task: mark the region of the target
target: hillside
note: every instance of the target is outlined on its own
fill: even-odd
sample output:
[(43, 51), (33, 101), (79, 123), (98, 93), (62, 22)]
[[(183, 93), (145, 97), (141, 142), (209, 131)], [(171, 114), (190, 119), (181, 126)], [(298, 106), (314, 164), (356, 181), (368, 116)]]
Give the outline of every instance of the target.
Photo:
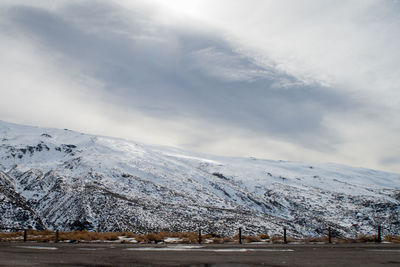
[(325, 234), (328, 225), (332, 227), (334, 234), (344, 236), (375, 233), (376, 224), (382, 224), (386, 234), (400, 234), (400, 175), (385, 172), (333, 164), (310, 164), (249, 158), (232, 158), (204, 155), (171, 148), (141, 144), (121, 139), (83, 134), (69, 130), (49, 129), (12, 124), (0, 121), (0, 227), (28, 227), (67, 230), (84, 229), (100, 231), (124, 230), (142, 232), (166, 230), (171, 231), (187, 231), (202, 228), (206, 232), (233, 234), (239, 226), (243, 226), (245, 234), (266, 232), (271, 235), (280, 232), (284, 225), (290, 234), (298, 237)]

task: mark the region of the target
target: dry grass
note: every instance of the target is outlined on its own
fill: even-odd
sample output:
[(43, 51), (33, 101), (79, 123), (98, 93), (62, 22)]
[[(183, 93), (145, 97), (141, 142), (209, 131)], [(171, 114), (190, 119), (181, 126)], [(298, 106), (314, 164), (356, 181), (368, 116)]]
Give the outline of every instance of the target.
[[(118, 241), (120, 236), (123, 236), (129, 238), (135, 238), (138, 243), (158, 243), (163, 242), (167, 238), (177, 238), (179, 239), (178, 243), (182, 243), (189, 244), (198, 243), (198, 232), (166, 232), (152, 233), (137, 235), (132, 232), (100, 232), (78, 231), (71, 232), (59, 232), (58, 239), (59, 241), (82, 242), (105, 241)], [(27, 241), (46, 242), (54, 242), (56, 237), (55, 232), (48, 230), (41, 231), (29, 230), (27, 232)], [(280, 244), (284, 243), (283, 236), (279, 235), (275, 235), (271, 237), (265, 234), (259, 234), (261, 235), (242, 236), (242, 242), (245, 243), (259, 242), (263, 240), (269, 242), (276, 244)], [(376, 235), (361, 235), (356, 238), (332, 238), (332, 243), (353, 243), (376, 242)], [(211, 243), (221, 244), (225, 243), (238, 242), (239, 238), (237, 234), (233, 238), (220, 236), (213, 234), (205, 234), (201, 236), (204, 243), (206, 239), (211, 240)], [(20, 231), (18, 232), (0, 232), (0, 241), (23, 241), (24, 231)], [(287, 243), (296, 242), (301, 242), (308, 243), (319, 242), (328, 243), (328, 236), (323, 236), (321, 237), (313, 237), (302, 239), (287, 238)], [(400, 243), (400, 236), (387, 236), (383, 239), (389, 242)]]
[[(47, 230), (41, 231), (32, 230), (28, 230), (27, 233), (27, 241), (32, 241), (45, 242), (56, 239), (55, 238), (55, 233), (51, 231)], [(0, 233), (0, 241), (22, 241), (24, 236), (24, 232), (22, 231), (18, 231), (20, 232), (16, 232)]]
[(124, 236), (128, 238), (134, 238), (136, 235), (132, 232), (121, 232), (122, 235), (120, 236)]
[(28, 241), (47, 242), (56, 240), (55, 239), (55, 232), (53, 232), (49, 230), (39, 231), (33, 230), (31, 231), (27, 231), (27, 241)]
[(206, 235), (202, 235), (202, 239), (211, 239), (215, 237), (214, 235), (210, 234), (204, 234)]
[(318, 243), (322, 242), (327, 243), (329, 242), (328, 237), (312, 237), (304, 239), (304, 242), (307, 243), (314, 243), (318, 242)]
[(118, 240), (118, 238), (122, 234), (118, 232), (101, 232), (103, 233), (97, 232), (91, 232), (84, 230), (85, 231), (64, 232), (60, 232), (59, 235), (59, 241), (68, 241), (66, 240), (73, 241), (96, 241), (94, 240), (106, 241), (104, 240), (113, 241)]
[(23, 239), (24, 232), (22, 231), (18, 231), (20, 232), (4, 232), (0, 233), (0, 241), (12, 241), (20, 239)]
[(270, 238), (270, 239), (272, 243), (276, 243), (279, 244), (284, 243), (284, 241), (283, 236), (277, 235), (275, 235)]
[[(180, 239), (179, 243), (189, 244), (198, 243), (199, 239), (198, 232), (160, 232), (158, 233), (152, 233), (139, 235), (134, 238), (140, 243), (156, 243), (163, 242), (167, 238), (178, 238)], [(201, 237), (203, 243), (207, 240), (211, 240), (211, 243), (215, 243), (219, 244), (233, 242), (236, 241), (230, 237), (222, 237), (218, 235), (212, 234), (203, 234)]]
[(245, 243), (260, 242), (261, 242), (261, 240), (259, 236), (244, 236), (244, 238), (243, 238)]
[(119, 236), (123, 236), (128, 238), (132, 238), (136, 237), (134, 233), (132, 232), (90, 232), (86, 230), (82, 231), (64, 232), (59, 232), (59, 241), (96, 241), (96, 240), (103, 241), (114, 241), (119, 240)]
[[(377, 241), (377, 237), (374, 235), (359, 235), (358, 237), (354, 238), (332, 238), (332, 243), (362, 243), (375, 242)], [(326, 241), (324, 242), (328, 242), (328, 238), (326, 236)]]
[(333, 241), (335, 243), (363, 243), (372, 242), (376, 242), (376, 236), (372, 235), (373, 236), (361, 235), (360, 235), (356, 238), (334, 238)]
[(376, 242), (377, 240), (377, 236), (373, 235), (372, 236), (370, 235), (371, 236), (363, 235), (359, 235), (357, 238), (357, 243), (373, 242)]
[(260, 234), (258, 235), (260, 239), (265, 239), (263, 240), (267, 239), (270, 239), (269, 235), (267, 234)]
[[(270, 238), (270, 239), (272, 243), (277, 244), (282, 244), (284, 243), (284, 239), (283, 236), (277, 235), (275, 235)], [(301, 242), (304, 241), (304, 240), (292, 238), (291, 237), (287, 237), (286, 239), (287, 243), (297, 242)]]
[[(261, 240), (262, 238), (260, 237), (261, 235), (253, 235), (248, 236), (242, 235), (242, 242), (244, 243), (261, 242)], [(239, 236), (237, 234), (228, 242), (239, 242)], [(268, 235), (263, 235), (261, 236), (266, 237), (268, 237), (264, 239), (270, 238), (268, 236)]]
[[(161, 232), (157, 233), (152, 233), (140, 235), (136, 236), (136, 240), (140, 243), (157, 243), (162, 242), (167, 238), (178, 238), (182, 240), (181, 243), (185, 243), (187, 244), (194, 243), (198, 243), (198, 233), (196, 232)], [(202, 240), (206, 239), (207, 237), (211, 235), (202, 235)]]
[(230, 237), (224, 237), (223, 239), (224, 243), (230, 243), (234, 242), (234, 239)]
[(224, 239), (222, 238), (215, 237), (214, 239), (213, 237), (213, 242), (211, 243), (218, 244), (223, 244), (224, 243)]
[[(103, 232), (103, 233), (83, 231), (75, 231), (71, 232), (59, 232), (58, 239), (60, 241), (87, 241), (102, 240), (100, 241), (108, 240), (112, 241), (120, 239), (117, 236), (122, 236), (133, 237), (133, 234), (129, 232), (126, 233), (122, 232)], [(27, 241), (48, 242), (55, 241), (56, 237), (56, 233), (52, 231), (48, 230), (41, 231), (31, 230), (27, 230)], [(24, 231), (20, 232), (0, 233), (0, 241), (23, 241)]]
[(211, 235), (206, 239), (212, 240), (212, 242), (210, 243), (219, 244), (230, 243), (235, 242), (235, 239), (227, 236), (225, 237), (214, 237)]
[(390, 235), (385, 237), (385, 241), (390, 242), (396, 243), (400, 243), (400, 236), (396, 236)]

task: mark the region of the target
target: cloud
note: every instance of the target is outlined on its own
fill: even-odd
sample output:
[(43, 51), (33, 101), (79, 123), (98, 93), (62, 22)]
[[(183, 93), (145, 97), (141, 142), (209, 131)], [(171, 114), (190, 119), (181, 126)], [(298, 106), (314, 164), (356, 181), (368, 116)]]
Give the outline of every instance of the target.
[[(373, 44), (363, 45), (377, 31), (373, 26), (378, 20), (371, 15), (388, 11), (387, 6), (376, 9), (376, 1), (368, 1), (364, 4), (350, 1), (344, 7), (327, 0), (324, 6), (317, 1), (310, 1), (305, 5), (294, 3), (270, 1), (252, 1), (250, 5), (240, 1), (230, 5), (223, 1), (211, 5), (208, 1), (174, 4), (167, 7), (156, 1), (150, 3), (125, 1), (61, 1), (50, 9), (43, 1), (36, 5), (13, 1), (2, 7), (0, 25), (1, 51), (7, 51), (7, 67), (0, 68), (7, 89), (1, 92), (2, 99), (14, 99), (14, 113), (9, 103), (1, 103), (0, 116), (21, 122), (75, 129), (162, 144), (179, 146), (193, 150), (218, 154), (245, 156), (253, 155), (257, 156), (298, 160), (334, 161), (395, 170), (397, 165), (384, 156), (388, 140), (374, 138), (379, 132), (390, 136), (390, 141), (395, 141), (394, 131), (400, 124), (395, 116), (397, 107), (384, 102), (397, 95), (395, 70), (390, 70), (398, 64), (389, 60), (389, 51), (395, 59), (399, 56), (387, 42), (389, 34), (393, 33), (395, 45), (399, 40), (394, 31), (396, 17), (392, 14), (383, 20), (389, 28)], [(365, 157), (363, 147), (373, 140), (378, 155)], [(360, 125), (359, 135), (364, 131), (361, 143), (351, 133), (354, 125)], [(180, 24), (186, 15), (192, 18), (187, 24)], [(379, 56), (377, 48), (388, 48)], [(390, 126), (379, 123), (383, 118), (389, 122)], [(377, 94), (384, 99), (374, 104)], [(380, 79), (366, 79), (372, 73)], [(381, 94), (377, 88), (381, 85), (385, 89)], [(367, 53), (372, 58), (363, 58), (362, 53)]]

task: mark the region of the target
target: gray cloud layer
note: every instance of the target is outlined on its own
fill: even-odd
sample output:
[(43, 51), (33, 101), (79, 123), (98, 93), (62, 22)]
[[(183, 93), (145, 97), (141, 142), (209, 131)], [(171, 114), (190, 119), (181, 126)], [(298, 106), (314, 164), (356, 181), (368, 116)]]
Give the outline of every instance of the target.
[[(165, 144), (180, 145), (189, 144), (191, 149), (207, 150), (211, 144), (218, 143), (217, 147), (224, 146), (224, 138), (235, 134), (225, 130), (250, 133), (249, 138), (271, 139), (290, 144), (298, 148), (283, 154), (302, 153), (309, 150), (336, 155), (327, 159), (340, 160), (337, 144), (348, 141), (327, 122), (327, 118), (358, 120), (365, 120), (372, 112), (366, 102), (356, 98), (353, 94), (316, 83), (307, 83), (277, 68), (275, 62), (271, 60), (269, 65), (259, 63), (254, 58), (242, 53), (216, 30), (207, 31), (188, 26), (164, 25), (152, 19), (153, 11), (137, 4), (137, 9), (127, 10), (118, 5), (99, 1), (90, 1), (81, 3), (64, 4), (60, 8), (50, 9), (38, 6), (16, 5), (1, 8), (1, 30), (4, 36), (29, 44), (54, 67), (54, 71), (62, 73), (71, 79), (80, 81), (94, 97), (88, 97), (89, 101), (101, 103), (107, 102), (108, 109), (123, 110), (125, 115), (109, 115), (117, 121), (128, 124), (135, 122), (125, 114), (140, 114), (147, 117), (184, 125), (192, 120), (196, 121), (194, 128), (184, 134), (184, 140)], [(236, 139), (240, 150), (250, 150), (242, 155), (250, 154), (252, 147), (246, 147), (246, 142), (239, 141), (247, 136), (240, 133)], [(398, 164), (394, 157), (384, 155), (379, 163), (394, 165)], [(97, 86), (85, 85), (86, 79), (97, 81)], [(164, 131), (180, 131), (180, 127), (172, 125)], [(259, 146), (266, 150), (271, 148), (262, 142)], [(156, 137), (153, 143), (161, 143)], [(221, 129), (212, 132), (210, 128)], [(35, 88), (40, 95), (41, 89)], [(302, 159), (298, 155), (293, 159)], [(210, 151), (218, 154), (218, 150)], [(119, 135), (117, 130), (113, 135)]]

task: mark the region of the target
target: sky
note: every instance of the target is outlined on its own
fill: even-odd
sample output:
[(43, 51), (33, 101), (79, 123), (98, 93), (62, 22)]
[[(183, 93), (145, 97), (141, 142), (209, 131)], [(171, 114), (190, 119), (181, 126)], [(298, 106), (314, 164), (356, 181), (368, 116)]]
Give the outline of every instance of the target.
[(66, 128), (87, 133), (118, 137), (146, 143), (178, 147), (186, 150), (224, 156), (249, 157), (308, 162), (332, 162), (400, 173), (400, 0), (350, 0), (346, 1), (326, 0), (234, 0), (190, 0), (141, 0), (77, 1), (73, 0), (45, 1), (1, 0), (0, 5), (0, 120), (43, 127)]

